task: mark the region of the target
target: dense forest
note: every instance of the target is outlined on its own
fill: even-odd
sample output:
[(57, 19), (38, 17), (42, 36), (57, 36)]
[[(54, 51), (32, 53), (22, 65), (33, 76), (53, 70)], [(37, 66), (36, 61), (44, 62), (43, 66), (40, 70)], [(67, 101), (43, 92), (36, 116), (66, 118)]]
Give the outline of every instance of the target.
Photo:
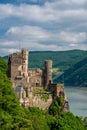
[(68, 86), (74, 86), (87, 87), (87, 77), (86, 79), (87, 71), (87, 57), (86, 57), (82, 60), (81, 60), (75, 64), (70, 67), (70, 68), (66, 70), (59, 76), (53, 81), (56, 82), (62, 82), (63, 84), (63, 81), (65, 85)]
[(83, 119), (82, 119), (79, 117), (75, 116), (71, 113), (70, 112), (66, 112), (60, 111), (61, 106), (62, 108), (62, 103), (60, 99), (55, 99), (53, 103), (51, 105), (49, 109), (44, 111), (38, 108), (33, 107), (26, 109), (20, 106), (18, 99), (16, 97), (14, 92), (12, 88), (12, 84), (10, 80), (7, 76), (7, 64), (0, 56), (0, 130), (86, 130), (87, 128), (87, 118)]
[(67, 84), (71, 86), (71, 85), (76, 86), (78, 86), (85, 87), (83, 86), (87, 87), (87, 76), (86, 78), (87, 74), (87, 57), (85, 58), (76, 64), (74, 65), (64, 72), (65, 78), (65, 82), (66, 86)]

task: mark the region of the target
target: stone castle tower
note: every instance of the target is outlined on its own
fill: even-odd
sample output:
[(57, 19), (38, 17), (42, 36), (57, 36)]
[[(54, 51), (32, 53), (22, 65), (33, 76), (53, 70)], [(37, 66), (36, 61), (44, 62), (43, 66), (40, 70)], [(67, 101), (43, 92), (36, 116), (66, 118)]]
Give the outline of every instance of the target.
[(10, 78), (11, 76), (11, 79), (17, 78), (17, 76), (26, 76), (24, 77), (28, 76), (28, 51), (26, 50), (22, 50), (21, 54), (20, 52), (17, 52), (9, 56), (8, 63), (8, 67), (9, 71), (8, 69), (9, 75)]
[(22, 70), (25, 77), (29, 76), (28, 75), (28, 50), (22, 50)]
[(51, 84), (52, 82), (52, 61), (50, 60), (46, 60), (44, 63), (45, 67), (44, 65), (44, 68), (40, 69), (41, 68), (33, 69), (29, 69), (28, 71), (28, 50), (21, 49), (23, 50), (21, 52), (17, 52), (9, 56), (8, 61), (8, 72), (9, 76), (12, 80), (16, 87), (16, 84), (20, 84), (21, 79), (22, 80), (25, 87), (26, 85), (31, 86), (40, 86), (38, 87), (42, 86), (47, 89), (47, 88), (50, 82)]
[(52, 61), (50, 60), (46, 60), (45, 63), (45, 83), (46, 89), (49, 84), (50, 83), (52, 83)]
[[(55, 98), (62, 95), (65, 101), (66, 102), (67, 102), (67, 109), (65, 110), (69, 110), (68, 105), (68, 101), (65, 100), (67, 99), (66, 96), (64, 88), (64, 85), (58, 84), (54, 84), (52, 80), (52, 61), (50, 60), (45, 60), (44, 63), (44, 68), (38, 68), (28, 69), (28, 50), (24, 49), (22, 49), (21, 52), (17, 52), (13, 54), (9, 55), (8, 60), (8, 75), (11, 79), (13, 84), (14, 91), (15, 91), (18, 98), (20, 102), (20, 104), (26, 107), (31, 106), (36, 106), (43, 109), (48, 109), (54, 99)], [(43, 101), (42, 98), (43, 97), (46, 95), (44, 94), (48, 94), (49, 92), (49, 97), (47, 101)], [(44, 89), (45, 91), (45, 92), (43, 91)], [(45, 93), (42, 93), (43, 92)]]

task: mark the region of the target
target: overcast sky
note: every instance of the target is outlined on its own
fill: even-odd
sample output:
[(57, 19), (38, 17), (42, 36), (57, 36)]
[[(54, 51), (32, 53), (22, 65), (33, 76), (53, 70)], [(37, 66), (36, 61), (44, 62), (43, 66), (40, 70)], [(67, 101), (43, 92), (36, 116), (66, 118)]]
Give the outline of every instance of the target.
[(37, 51), (50, 50), (54, 51), (59, 50), (80, 49), (87, 50), (87, 0), (0, 0), (0, 55), (3, 56), (14, 52), (21, 48), (26, 48), (30, 51)]

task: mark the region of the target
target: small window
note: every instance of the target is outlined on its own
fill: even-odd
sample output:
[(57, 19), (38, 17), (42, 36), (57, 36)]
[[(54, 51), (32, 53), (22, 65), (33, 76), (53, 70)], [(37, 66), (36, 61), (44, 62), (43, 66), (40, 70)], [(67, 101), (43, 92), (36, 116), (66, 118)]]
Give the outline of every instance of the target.
[(49, 80), (49, 84), (51, 84), (51, 80)]
[(22, 69), (23, 71), (23, 67), (22, 65)]
[(19, 71), (19, 76), (21, 76), (21, 71)]
[(39, 87), (40, 86), (39, 83), (36, 83), (36, 87)]

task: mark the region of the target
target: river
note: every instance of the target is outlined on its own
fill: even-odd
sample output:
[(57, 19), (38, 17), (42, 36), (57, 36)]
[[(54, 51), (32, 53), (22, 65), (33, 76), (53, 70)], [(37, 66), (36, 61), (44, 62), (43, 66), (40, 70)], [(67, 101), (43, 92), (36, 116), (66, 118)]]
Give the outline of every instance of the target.
[(74, 115), (83, 116), (83, 117), (87, 116), (87, 87), (65, 87), (65, 90), (67, 94), (70, 108), (70, 110)]

